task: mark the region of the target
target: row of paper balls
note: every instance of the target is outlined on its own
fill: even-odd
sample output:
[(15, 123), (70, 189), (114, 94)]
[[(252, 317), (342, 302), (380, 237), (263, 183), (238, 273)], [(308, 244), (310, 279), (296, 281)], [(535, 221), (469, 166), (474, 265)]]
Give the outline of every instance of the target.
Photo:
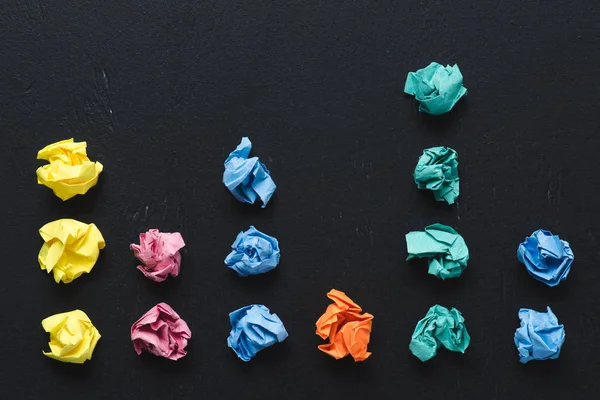
[[(44, 241), (38, 257), (41, 269), (53, 274), (56, 282), (70, 283), (84, 273), (89, 273), (96, 263), (100, 250), (106, 246), (105, 241), (100, 231), (95, 224), (88, 224), (72, 219), (61, 219), (49, 223), (40, 228), (40, 234)], [(462, 236), (451, 227), (438, 223), (427, 226), (423, 231), (411, 231), (406, 236), (408, 258), (425, 258), (429, 264), (429, 273), (443, 279), (459, 277), (466, 267), (469, 257), (469, 250)], [(532, 277), (550, 286), (555, 286), (567, 278), (574, 258), (573, 252), (568, 242), (546, 230), (537, 230), (518, 246), (517, 256)], [(180, 233), (165, 233), (153, 228), (139, 237), (140, 243), (129, 246), (141, 263), (137, 268), (147, 277), (157, 282), (162, 282), (169, 276), (177, 277), (180, 271), (181, 259), (180, 249), (186, 245)], [(252, 225), (247, 231), (240, 232), (231, 246), (232, 250), (225, 259), (225, 264), (240, 276), (254, 275), (264, 273), (276, 268), (280, 260), (280, 252), (279, 243), (277, 239), (258, 230)]]
[[(329, 338), (329, 343), (318, 346), (321, 351), (337, 359), (351, 355), (355, 361), (364, 361), (372, 354), (367, 349), (372, 328), (373, 315), (365, 312), (342, 292), (333, 289), (327, 294), (333, 301), (316, 323), (316, 334), (325, 339)], [(143, 351), (172, 360), (178, 360), (187, 354), (186, 347), (193, 334), (186, 322), (166, 303), (158, 303), (131, 326), (131, 338), (135, 352), (140, 355)], [(287, 338), (288, 334), (280, 318), (263, 305), (249, 305), (230, 313), (231, 330), (226, 343), (242, 361), (249, 361), (260, 351)], [(456, 308), (448, 309), (438, 304), (430, 308), (426, 316), (418, 322), (411, 338), (409, 350), (422, 361), (428, 361), (436, 355), (439, 348), (443, 347), (450, 351), (464, 353), (470, 343), (470, 337), (465, 326), (462, 314)], [(42, 322), (42, 326), (50, 335), (50, 351), (42, 353), (58, 361), (81, 364), (90, 359), (101, 336), (87, 315), (80, 309), (47, 317)], [(546, 313), (522, 308), (518, 314), (522, 325), (515, 331), (514, 340), (522, 364), (534, 359), (541, 360), (558, 358), (565, 339), (564, 328), (548, 306)]]

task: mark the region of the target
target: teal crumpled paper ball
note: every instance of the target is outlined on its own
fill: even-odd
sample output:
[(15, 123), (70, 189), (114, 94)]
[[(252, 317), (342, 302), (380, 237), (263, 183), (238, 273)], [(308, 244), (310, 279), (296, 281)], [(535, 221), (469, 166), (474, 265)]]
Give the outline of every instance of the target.
[(457, 153), (455, 150), (445, 147), (434, 147), (424, 150), (418, 161), (413, 174), (418, 189), (423, 189), (432, 190), (437, 201), (445, 201), (449, 204), (453, 204), (456, 199), (459, 195), (459, 185)]
[(437, 354), (437, 349), (442, 346), (451, 351), (464, 353), (470, 342), (470, 337), (464, 324), (464, 318), (458, 309), (454, 308), (450, 310), (437, 304), (431, 307), (425, 317), (418, 322), (410, 342), (409, 349), (417, 358), (424, 362), (429, 360)]
[(430, 65), (415, 72), (409, 72), (407, 78), (405, 85), (404, 92), (415, 97), (420, 104), (419, 111), (433, 115), (441, 115), (451, 110), (460, 98), (467, 94), (467, 90), (463, 85), (463, 77), (458, 65), (444, 67), (433, 61)]
[(408, 253), (407, 261), (414, 258), (427, 258), (429, 266), (428, 273), (444, 280), (448, 278), (458, 278), (467, 267), (467, 263), (469, 259), (469, 251), (467, 246), (463, 237), (456, 232), (452, 227), (437, 223), (428, 226), (422, 231), (412, 231), (405, 235)]

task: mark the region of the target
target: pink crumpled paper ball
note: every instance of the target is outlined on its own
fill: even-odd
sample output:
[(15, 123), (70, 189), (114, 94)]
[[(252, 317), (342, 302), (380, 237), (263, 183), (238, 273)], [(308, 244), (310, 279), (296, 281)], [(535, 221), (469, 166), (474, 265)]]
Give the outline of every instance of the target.
[(162, 282), (170, 275), (175, 277), (179, 274), (181, 258), (179, 251), (185, 244), (181, 235), (179, 232), (169, 233), (161, 233), (156, 229), (152, 229), (147, 232), (140, 234), (140, 244), (131, 244), (130, 247), (136, 257), (144, 264), (137, 267), (145, 276), (154, 281), (158, 282)]
[(135, 351), (139, 355), (145, 350), (155, 355), (164, 357), (173, 360), (181, 358), (187, 354), (185, 350), (188, 341), (191, 337), (191, 331), (186, 322), (166, 303), (159, 303), (151, 309), (132, 325), (131, 330), (131, 337)]

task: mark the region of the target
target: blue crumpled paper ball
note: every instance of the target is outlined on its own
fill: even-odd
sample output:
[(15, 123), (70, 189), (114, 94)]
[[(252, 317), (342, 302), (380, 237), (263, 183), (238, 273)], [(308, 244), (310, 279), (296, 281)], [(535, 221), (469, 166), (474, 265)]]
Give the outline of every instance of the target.
[(280, 259), (280, 251), (277, 239), (258, 231), (253, 225), (246, 232), (240, 232), (232, 245), (232, 251), (226, 258), (224, 262), (230, 268), (236, 271), (239, 276), (243, 276), (254, 275), (267, 272), (277, 267)]
[(546, 313), (524, 308), (519, 310), (518, 314), (521, 321), (521, 326), (515, 331), (514, 341), (519, 353), (521, 363), (526, 363), (532, 360), (538, 360), (555, 359), (559, 357), (562, 346), (565, 340), (565, 336), (564, 325), (558, 323), (558, 319), (548, 306)]
[(519, 245), (517, 253), (518, 260), (524, 264), (529, 274), (534, 278), (552, 287), (558, 285), (561, 281), (566, 279), (574, 259), (574, 255), (567, 241), (562, 240), (557, 236), (548, 231), (540, 229), (534, 232)]
[(458, 65), (444, 67), (438, 63), (433, 62), (426, 67), (415, 72), (409, 72), (405, 84), (404, 92), (415, 97), (419, 104), (419, 111), (433, 115), (441, 115), (451, 110), (461, 97), (467, 94), (467, 90), (463, 85), (463, 76)]
[(255, 356), (257, 352), (276, 343), (281, 342), (287, 338), (288, 334), (280, 318), (275, 314), (271, 314), (268, 308), (263, 305), (250, 305), (239, 309), (229, 314), (231, 324), (232, 328), (227, 341), (228, 346), (236, 353), (238, 357), (244, 361), (248, 361)]
[(257, 199), (261, 200), (263, 209), (265, 208), (276, 188), (276, 186), (266, 166), (256, 157), (248, 158), (252, 148), (252, 143), (247, 137), (243, 137), (240, 143), (234, 151), (230, 153), (224, 164), (225, 168), (223, 176), (223, 183), (238, 201), (254, 204)]

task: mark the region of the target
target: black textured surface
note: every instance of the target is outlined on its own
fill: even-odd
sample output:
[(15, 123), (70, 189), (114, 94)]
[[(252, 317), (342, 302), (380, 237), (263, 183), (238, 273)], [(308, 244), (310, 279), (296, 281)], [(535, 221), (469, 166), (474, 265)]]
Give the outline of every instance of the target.
[[(589, 399), (597, 397), (600, 323), (597, 195), (600, 187), (597, 175), (600, 20), (597, 0), (567, 1), (265, 1), (10, 0), (0, 4), (0, 122), (2, 174), (2, 357), (0, 372), (2, 398), (45, 399), (87, 398), (110, 399), (148, 398), (259, 399), (316, 398), (439, 399)], [(42, 243), (36, 229), (61, 216), (97, 223), (108, 243), (92, 273), (68, 285), (57, 285), (37, 267), (36, 255)], [(375, 317), (371, 346), (373, 356), (363, 364), (334, 360), (319, 352), (313, 324), (329, 303), (325, 293), (333, 287), (344, 291)], [(48, 143), (71, 137), (87, 141), (90, 157), (106, 165), (97, 188), (64, 203), (35, 181), (36, 151)], [(405, 263), (404, 233), (436, 221), (454, 226), (465, 238), (473, 256), (463, 278), (442, 282), (427, 274), (424, 263)], [(188, 356), (177, 363), (134, 353), (129, 337), (130, 324), (160, 300), (171, 304), (193, 330)], [(418, 113), (416, 101), (402, 94), (405, 75), (433, 61), (460, 64), (469, 93), (449, 115), (434, 119)], [(80, 366), (62, 364), (41, 356), (48, 340), (39, 323), (45, 316), (77, 308), (85, 310), (103, 335), (91, 362)], [(433, 360), (423, 365), (406, 349), (415, 324), (435, 302), (462, 310), (473, 342), (464, 356), (443, 351)], [(221, 183), (222, 162), (245, 134), (254, 142), (254, 151), (269, 167), (279, 187), (267, 209), (237, 203)], [(229, 311), (250, 303), (263, 303), (282, 318), (290, 334), (286, 341), (260, 353), (250, 364), (242, 363), (226, 345)], [(557, 288), (548, 288), (529, 277), (516, 259), (516, 245), (540, 226), (570, 241), (576, 257), (569, 279)], [(542, 309), (549, 304), (566, 327), (566, 342), (559, 360), (520, 365), (512, 340), (519, 307)], [(180, 277), (158, 285), (141, 276), (128, 246), (140, 232), (155, 227), (165, 231), (181, 231), (186, 242)], [(449, 145), (460, 153), (461, 198), (454, 208), (433, 201), (431, 193), (417, 191), (410, 176), (423, 147)], [(266, 275), (242, 280), (222, 264), (236, 233), (252, 224), (279, 239), (283, 253), (279, 269)]]

